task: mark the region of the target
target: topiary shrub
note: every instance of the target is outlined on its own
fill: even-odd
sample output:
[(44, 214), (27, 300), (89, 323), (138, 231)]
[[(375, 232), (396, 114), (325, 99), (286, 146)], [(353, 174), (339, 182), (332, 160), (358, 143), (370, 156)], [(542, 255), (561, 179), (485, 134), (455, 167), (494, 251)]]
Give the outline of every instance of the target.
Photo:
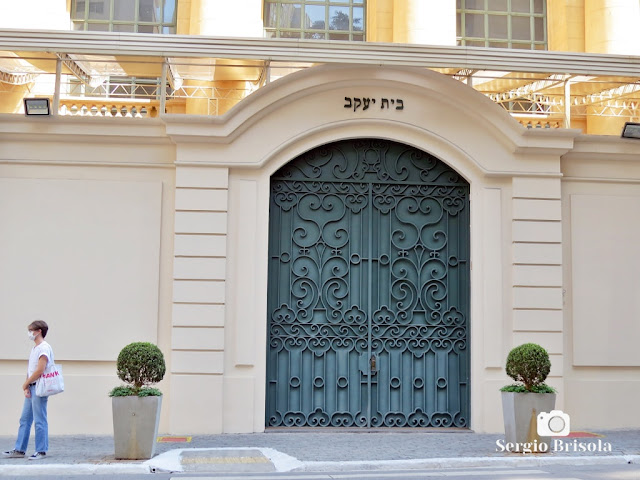
[(116, 387), (110, 392), (110, 396), (158, 396), (163, 394), (155, 388), (145, 388), (145, 385), (156, 383), (162, 380), (166, 371), (166, 367), (164, 357), (161, 351), (156, 345), (146, 342), (135, 342), (128, 345), (121, 350), (117, 360), (117, 374), (119, 378), (130, 385)]
[(514, 348), (510, 352), (507, 358), (506, 365), (506, 374), (521, 384), (510, 385), (502, 388), (501, 391), (520, 392), (547, 393), (555, 393), (554, 389), (544, 383), (550, 371), (551, 363), (547, 351), (539, 345), (531, 343), (527, 343)]

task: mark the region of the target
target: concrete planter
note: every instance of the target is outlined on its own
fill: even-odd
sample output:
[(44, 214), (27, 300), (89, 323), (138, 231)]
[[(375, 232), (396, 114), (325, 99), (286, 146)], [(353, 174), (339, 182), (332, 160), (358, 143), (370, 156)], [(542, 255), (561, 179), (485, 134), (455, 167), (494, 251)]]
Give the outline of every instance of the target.
[(162, 396), (156, 396), (142, 397), (132, 396), (112, 397), (112, 403), (114, 434), (115, 459), (150, 459), (154, 455), (160, 415)]
[(524, 393), (502, 392), (503, 415), (505, 430), (505, 441), (509, 444), (531, 444), (532, 450), (543, 441), (546, 445), (550, 445), (551, 437), (540, 437), (537, 433), (537, 417), (540, 412), (549, 412), (555, 408), (556, 393)]

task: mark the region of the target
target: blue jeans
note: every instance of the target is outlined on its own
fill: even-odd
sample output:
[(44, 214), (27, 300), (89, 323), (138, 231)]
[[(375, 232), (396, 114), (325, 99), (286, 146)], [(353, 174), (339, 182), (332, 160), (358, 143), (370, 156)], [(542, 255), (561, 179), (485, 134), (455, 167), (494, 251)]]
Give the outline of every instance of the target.
[(48, 431), (47, 408), (48, 397), (39, 397), (35, 395), (35, 385), (29, 387), (32, 396), (24, 399), (23, 410), (20, 418), (18, 436), (15, 445), (15, 450), (26, 452), (32, 424), (35, 420), (35, 452), (48, 452)]

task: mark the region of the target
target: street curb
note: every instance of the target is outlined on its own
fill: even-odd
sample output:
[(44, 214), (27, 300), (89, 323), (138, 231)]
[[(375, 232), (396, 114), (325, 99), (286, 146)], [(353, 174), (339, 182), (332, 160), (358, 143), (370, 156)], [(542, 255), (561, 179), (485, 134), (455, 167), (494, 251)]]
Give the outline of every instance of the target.
[(81, 474), (93, 475), (102, 474), (151, 474), (149, 466), (145, 464), (124, 464), (51, 464), (29, 465), (0, 465), (0, 477), (12, 475), (14, 476), (39, 475), (45, 474), (54, 475)]
[(304, 466), (293, 471), (310, 472), (360, 470), (407, 470), (424, 468), (439, 469), (470, 467), (536, 467), (552, 465), (575, 465), (579, 466), (592, 465), (640, 464), (640, 455), (589, 456), (566, 456), (560, 457), (522, 456), (516, 457), (466, 457), (377, 461), (320, 462), (303, 462)]
[[(296, 468), (287, 468), (279, 469), (275, 472), (316, 472), (339, 471), (398, 470), (437, 469), (481, 467), (538, 467), (554, 465), (576, 465), (580, 466), (626, 464), (640, 464), (640, 455), (613, 455), (611, 456), (573, 456), (553, 457), (545, 456), (493, 457), (471, 457), (368, 461), (322, 462), (300, 462)], [(20, 476), (46, 474), (54, 475), (75, 474), (95, 475), (100, 474), (148, 474), (165, 471), (178, 473), (182, 469), (158, 468), (151, 460), (144, 463), (133, 464), (129, 463), (115, 464), (51, 464), (29, 465), (0, 465), (0, 477), (9, 475)], [(204, 451), (210, 449), (195, 449)], [(269, 452), (273, 455), (274, 451)]]

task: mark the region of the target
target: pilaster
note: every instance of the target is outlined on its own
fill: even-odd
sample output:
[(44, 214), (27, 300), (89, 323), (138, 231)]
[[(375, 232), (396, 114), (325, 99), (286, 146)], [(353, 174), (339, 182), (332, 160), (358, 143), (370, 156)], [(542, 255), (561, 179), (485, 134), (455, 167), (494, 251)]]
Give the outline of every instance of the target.
[[(227, 211), (228, 168), (177, 166), (176, 171), (172, 338), (171, 384), (172, 396), (170, 421), (172, 433), (218, 433), (222, 431), (222, 405), (223, 391), (222, 384), (225, 324)], [(207, 413), (203, 415), (184, 414), (198, 411)]]
[(393, 15), (393, 42), (398, 43), (433, 45), (456, 45), (456, 0), (440, 0), (436, 2), (429, 2), (422, 0), (395, 0)]
[(637, 0), (585, 0), (585, 42), (586, 52), (595, 53), (630, 55), (638, 55), (637, 26), (640, 21), (640, 11)]
[(561, 178), (533, 177), (514, 177), (512, 183), (512, 199), (513, 225), (512, 234), (513, 260), (512, 264), (513, 284), (513, 346), (531, 342), (540, 344), (549, 352), (552, 366), (548, 382), (558, 389), (562, 386), (563, 368), (563, 295), (562, 254)]

